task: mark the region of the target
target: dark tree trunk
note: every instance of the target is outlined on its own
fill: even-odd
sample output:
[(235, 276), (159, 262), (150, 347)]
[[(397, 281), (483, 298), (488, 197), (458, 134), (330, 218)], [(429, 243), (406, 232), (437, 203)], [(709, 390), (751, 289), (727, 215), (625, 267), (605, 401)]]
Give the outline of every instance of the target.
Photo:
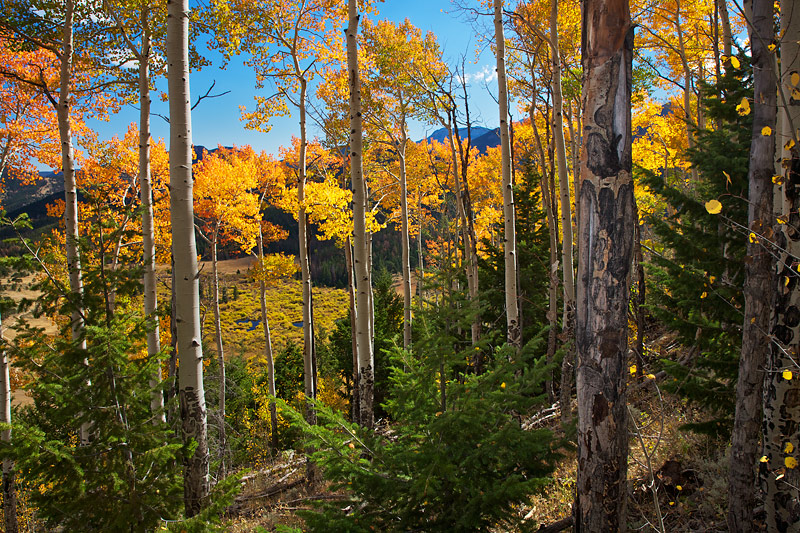
[(627, 316), (634, 231), (636, 219), (631, 172), (631, 95), (633, 34), (628, 0), (586, 0), (583, 4), (583, 27), (584, 111), (583, 148), (581, 154), (579, 253), (576, 324), (578, 421), (578, 454), (576, 532), (622, 531), (626, 529), (626, 487), (628, 443), (626, 395)]
[(773, 22), (773, 2), (769, 0), (752, 0), (752, 18), (748, 27), (753, 57), (754, 78), (753, 131), (751, 143), (749, 172), (748, 213), (749, 234), (743, 293), (745, 298), (742, 345), (736, 393), (736, 409), (731, 442), (728, 525), (731, 531), (745, 533), (755, 530), (753, 511), (756, 506), (756, 470), (759, 451), (759, 432), (762, 419), (762, 396), (765, 365), (770, 348), (769, 323), (775, 289), (770, 239), (773, 213), (773, 190), (772, 177), (774, 173), (775, 136), (762, 134), (763, 128), (769, 127), (773, 133), (776, 127), (776, 91), (777, 85), (772, 54), (768, 47), (774, 37)]

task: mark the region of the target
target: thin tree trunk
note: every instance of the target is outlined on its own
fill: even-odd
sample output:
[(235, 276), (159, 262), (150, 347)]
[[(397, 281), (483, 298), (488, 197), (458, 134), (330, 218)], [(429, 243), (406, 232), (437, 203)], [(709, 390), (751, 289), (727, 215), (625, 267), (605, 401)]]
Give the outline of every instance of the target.
[[(549, 245), (550, 243), (548, 274), (549, 281), (547, 318), (549, 327), (546, 359), (548, 364), (552, 363), (557, 349), (557, 296), (559, 279), (558, 278), (558, 249), (557, 228), (553, 211), (549, 181), (546, 176), (542, 176), (541, 183), (542, 197), (548, 224)], [(555, 397), (553, 385), (553, 375), (552, 370), (545, 384), (550, 403), (554, 401)]]
[[(143, 279), (145, 316), (154, 323), (147, 333), (147, 343), (148, 357), (151, 361), (158, 357), (160, 346), (157, 297), (157, 287), (155, 267), (155, 248), (153, 202), (150, 156), (150, 77), (149, 66), (151, 47), (149, 9), (144, 7), (141, 14), (142, 34), (142, 48), (139, 60), (139, 92), (140, 114), (139, 141), (139, 181), (142, 209), (142, 226), (144, 274)], [(155, 415), (153, 423), (166, 422), (166, 414), (164, 410), (164, 397), (160, 385), (162, 381), (160, 363), (151, 382), (151, 412)]]
[[(778, 260), (778, 275), (775, 281), (776, 293), (770, 331), (774, 334), (764, 374), (762, 441), (766, 462), (759, 462), (768, 531), (800, 532), (800, 475), (797, 468), (786, 468), (787, 457), (797, 460), (800, 449), (800, 382), (795, 361), (800, 348), (800, 323), (797, 319), (800, 302), (796, 257), (800, 256), (800, 238), (798, 210), (800, 205), (800, 152), (796, 130), (800, 123), (800, 106), (788, 105), (778, 111), (779, 137), (783, 145), (776, 174), (783, 175), (782, 187), (775, 187), (775, 216), (785, 222), (776, 227), (777, 246), (781, 251)], [(796, 38), (800, 31), (800, 12), (795, 1), (783, 0), (781, 4), (780, 81), (784, 94), (790, 94), (796, 87), (792, 82), (792, 74), (800, 71), (800, 47)]]
[[(79, 248), (78, 205), (75, 172), (74, 150), (70, 112), (72, 63), (73, 59), (73, 36), (74, 0), (66, 0), (61, 53), (59, 97), (56, 108), (61, 148), (62, 168), (65, 190), (65, 231), (67, 268), (73, 307), (71, 318), (71, 331), (73, 342), (79, 343), (79, 349), (86, 349), (86, 342), (82, 339), (84, 323), (83, 290), (82, 272)], [(79, 430), (80, 444), (85, 445), (89, 443), (90, 435), (90, 424), (84, 421)], [(87, 388), (92, 385), (87, 383)]]
[(633, 31), (628, 0), (585, 0), (582, 11), (582, 59), (584, 75), (584, 137), (581, 158), (579, 257), (576, 324), (578, 420), (578, 457), (576, 517), (576, 532), (626, 531), (628, 439), (626, 393), (627, 317), (635, 219), (631, 149), (631, 102)]
[(560, 399), (561, 403), (562, 423), (568, 422), (571, 417), (571, 401), (575, 354), (574, 339), (575, 299), (575, 285), (573, 261), (573, 239), (571, 209), (571, 201), (565, 142), (563, 130), (563, 111), (560, 57), (558, 38), (558, 0), (551, 0), (550, 31), (552, 54), (553, 132), (559, 183), (562, 236), (562, 253), (563, 305), (562, 329), (565, 347), (562, 365)]
[(346, 267), (348, 278), (348, 290), (350, 311), (349, 315), (351, 334), (351, 342), (353, 357), (353, 365), (351, 405), (351, 421), (358, 424), (360, 412), (359, 405), (359, 365), (358, 358), (357, 319), (356, 296), (355, 277), (351, 239), (349, 236), (345, 243), (345, 255)]
[(716, 3), (719, 14), (719, 19), (722, 30), (723, 54), (725, 57), (724, 62), (726, 66), (730, 65), (730, 58), (732, 54), (732, 34), (727, 5), (727, 0), (716, 0)]
[(494, 20), (498, 85), (499, 116), (501, 147), (501, 160), (503, 188), (505, 283), (505, 301), (507, 320), (507, 343), (517, 349), (521, 348), (521, 333), (519, 319), (519, 307), (517, 293), (517, 260), (513, 184), (511, 180), (511, 159), (508, 114), (508, 95), (505, 66), (505, 43), (503, 23), (502, 0), (494, 0)]
[(371, 332), (372, 313), (371, 298), (372, 289), (369, 268), (368, 245), (365, 221), (366, 193), (362, 167), (362, 141), (361, 85), (357, 53), (357, 37), (359, 17), (355, 0), (348, 0), (348, 12), (349, 20), (346, 35), (346, 39), (350, 94), (350, 169), (353, 192), (354, 246), (354, 261), (357, 291), (356, 298), (357, 320), (358, 370), (359, 405), (359, 423), (366, 428), (372, 428), (374, 424), (373, 402), (374, 394), (374, 362)]
[[(259, 294), (262, 324), (265, 342), (265, 356), (267, 361), (268, 373), (268, 390), (271, 397), (276, 397), (274, 357), (269, 322), (267, 314), (266, 293), (266, 283), (263, 270), (264, 261), (263, 230), (261, 224), (259, 230), (257, 237), (257, 247), (258, 257), (262, 271), (259, 281)], [(270, 400), (269, 404), (271, 433), (273, 450), (277, 450), (278, 442), (277, 410), (275, 402)]]
[[(298, 215), (299, 256), (301, 272), (303, 299), (304, 372), (304, 383), (306, 400), (315, 400), (317, 395), (316, 384), (314, 333), (312, 307), (312, 289), (308, 251), (308, 235), (306, 213), (303, 204), (305, 200), (305, 186), (307, 178), (306, 161), (307, 142), (306, 131), (306, 100), (307, 82), (304, 77), (300, 79), (300, 152), (299, 156), (300, 168), (297, 191), (300, 208)], [(311, 424), (316, 424), (316, 414), (310, 403), (306, 403), (306, 418)]]
[(217, 359), (219, 370), (218, 410), (219, 424), (219, 447), (220, 471), (223, 478), (226, 474), (226, 452), (227, 448), (225, 420), (226, 410), (225, 402), (226, 396), (226, 380), (224, 350), (221, 326), (221, 317), (219, 303), (219, 279), (217, 250), (218, 242), (219, 226), (216, 227), (211, 241), (212, 257), (212, 281), (215, 336), (217, 352)]
[(195, 444), (194, 453), (186, 456), (184, 464), (184, 494), (185, 514), (190, 517), (195, 515), (204, 507), (208, 493), (208, 474), (209, 464), (205, 398), (203, 382), (203, 360), (201, 338), (197, 256), (194, 227), (191, 128), (188, 49), (189, 9), (188, 0), (168, 0), (167, 43), (168, 81), (170, 116), (170, 170), (171, 216), (175, 278), (176, 308), (172, 310), (176, 315), (179, 363), (178, 371), (182, 438), (187, 446)]
[(418, 192), (419, 195), (418, 200), (418, 271), (416, 275), (416, 285), (418, 298), (417, 303), (419, 309), (422, 310), (423, 304), (424, 265), (423, 242), (423, 222), (422, 199), (422, 192), (420, 188)]
[(750, 235), (747, 246), (748, 261), (745, 266), (745, 281), (743, 290), (745, 301), (742, 346), (736, 390), (736, 409), (732, 434), (728, 492), (729, 499), (728, 524), (731, 531), (745, 533), (756, 530), (753, 511), (756, 506), (756, 474), (759, 432), (762, 420), (762, 396), (765, 366), (770, 348), (769, 325), (775, 288), (769, 237), (772, 225), (773, 207), (772, 177), (774, 173), (775, 134), (763, 135), (761, 130), (767, 126), (774, 132), (777, 118), (776, 97), (777, 80), (773, 67), (772, 52), (767, 48), (774, 38), (773, 19), (773, 2), (769, 0), (752, 0), (752, 18), (748, 28), (753, 56), (754, 82), (753, 124), (749, 171), (748, 216)]
[[(2, 464), (3, 505), (5, 533), (18, 533), (16, 481), (14, 461), (9, 458), (3, 458)], [(3, 349), (0, 353), (0, 377), (2, 381), (0, 385), (0, 404), (2, 404), (2, 416), (0, 423), (11, 424), (11, 402), (12, 398), (8, 354)], [(11, 441), (11, 429), (5, 429), (0, 434), (0, 440), (7, 443)], [(0, 340), (3, 334), (2, 318), (0, 318)]]
[[(406, 131), (405, 114), (403, 113), (401, 120), (400, 137), (397, 149), (400, 168), (399, 174), (400, 182), (401, 216), (401, 243), (403, 298), (404, 304), (403, 339), (403, 348), (409, 348), (412, 342), (411, 285), (410, 252), (409, 219), (406, 161), (406, 148), (408, 140)], [(404, 103), (401, 97), (399, 106), (403, 109)]]

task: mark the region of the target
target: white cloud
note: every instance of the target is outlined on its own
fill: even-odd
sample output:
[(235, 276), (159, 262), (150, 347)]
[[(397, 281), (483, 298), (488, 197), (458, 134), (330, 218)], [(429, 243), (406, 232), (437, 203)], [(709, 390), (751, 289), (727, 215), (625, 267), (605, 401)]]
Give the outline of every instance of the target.
[(490, 65), (484, 65), (480, 71), (465, 74), (466, 83), (488, 84), (497, 81), (497, 75), (495, 67)]

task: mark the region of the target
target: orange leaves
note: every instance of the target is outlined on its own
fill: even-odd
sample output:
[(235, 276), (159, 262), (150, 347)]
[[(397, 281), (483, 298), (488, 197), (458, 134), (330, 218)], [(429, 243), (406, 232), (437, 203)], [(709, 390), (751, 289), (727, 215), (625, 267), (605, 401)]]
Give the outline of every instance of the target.
[(249, 147), (226, 149), (220, 146), (213, 154), (207, 153), (195, 168), (194, 174), (195, 178), (194, 193), (196, 217), (202, 218), (209, 240), (228, 241), (236, 243), (243, 252), (248, 253), (255, 247), (260, 218), (258, 195), (259, 177), (257, 159), (265, 155), (259, 156)]

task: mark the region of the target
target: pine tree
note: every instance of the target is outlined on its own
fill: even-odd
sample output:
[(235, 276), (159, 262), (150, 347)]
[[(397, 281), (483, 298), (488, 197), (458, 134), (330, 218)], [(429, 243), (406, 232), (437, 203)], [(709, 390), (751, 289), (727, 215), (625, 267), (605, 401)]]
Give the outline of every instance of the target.
[[(736, 107), (744, 98), (752, 97), (752, 88), (745, 56), (739, 56), (740, 68), (729, 68), (716, 85), (701, 84), (707, 124), (718, 126), (695, 132), (696, 146), (686, 154), (698, 171), (699, 180), (691, 191), (668, 176), (669, 169), (665, 169), (662, 176), (641, 174), (641, 181), (664, 200), (669, 207), (669, 214), (656, 213), (646, 221), (655, 235), (657, 248), (650, 251), (647, 269), (649, 284), (647, 290), (648, 305), (653, 315), (678, 334), (678, 338), (684, 346), (691, 347), (687, 357), (677, 361), (663, 360), (664, 369), (675, 379), (666, 383), (667, 390), (681, 394), (711, 409), (715, 416), (711, 420), (689, 425), (693, 429), (713, 434), (730, 432), (734, 407), (733, 384), (735, 380), (741, 343), (742, 292), (747, 220), (747, 170), (752, 117), (738, 114)], [(705, 205), (710, 200), (721, 201), (723, 217), (709, 213)]]

